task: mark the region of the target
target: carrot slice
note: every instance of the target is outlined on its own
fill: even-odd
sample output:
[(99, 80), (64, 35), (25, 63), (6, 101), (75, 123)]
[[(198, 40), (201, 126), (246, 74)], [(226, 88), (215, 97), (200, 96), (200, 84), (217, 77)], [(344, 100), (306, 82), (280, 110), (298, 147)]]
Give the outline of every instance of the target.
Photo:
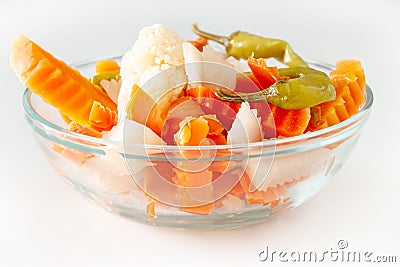
[(261, 102), (257, 103), (250, 103), (251, 108), (257, 110), (257, 114), (261, 119), (261, 124), (264, 134), (264, 138), (269, 138), (279, 136), (290, 137), (299, 135), (305, 132), (309, 123), (311, 117), (310, 112), (310, 108), (301, 109), (293, 110), (286, 110), (265, 102)]
[(98, 131), (106, 130), (107, 131), (111, 130), (111, 128), (117, 124), (118, 117), (116, 112), (107, 107), (105, 107), (100, 103), (96, 101), (94, 101), (90, 112), (89, 119), (89, 123), (90, 127)]
[(49, 53), (23, 35), (21, 35), (12, 42), (10, 64), (19, 78), (25, 86), (44, 99), (48, 103), (58, 109), (61, 113), (82, 126), (90, 126), (89, 118), (94, 100), (113, 111), (117, 110), (116, 104), (110, 99), (106, 93), (92, 85), (89, 80), (81, 75), (77, 70), (72, 68), (62, 61), (57, 59)]
[(75, 122), (71, 122), (69, 125), (68, 130), (74, 132), (81, 134), (90, 136), (100, 138), (102, 137), (102, 134), (98, 131), (95, 130), (95, 129), (83, 126), (80, 125)]
[(250, 185), (250, 181), (249, 176), (245, 173), (244, 173), (240, 181), (241, 186), (243, 189), (245, 193), (245, 197), (248, 203), (251, 204), (258, 204), (265, 205), (269, 204), (269, 203), (265, 201), (261, 191), (255, 190), (252, 192), (249, 191)]
[(201, 142), (207, 138), (213, 140), (215, 144), (219, 145), (223, 145), (227, 143), (226, 132), (224, 128), (215, 116), (205, 115), (198, 118), (191, 118), (181, 123), (180, 128), (175, 137), (175, 144), (182, 146), (196, 146), (201, 145)]
[(280, 203), (285, 200), (281, 198), (287, 193), (287, 189), (295, 185), (299, 180), (294, 179), (283, 184), (279, 184), (273, 187), (269, 187), (266, 191), (255, 190), (250, 192), (249, 187), (251, 182), (249, 177), (245, 172), (240, 180), (240, 184), (243, 191), (245, 195), (245, 198), (249, 204), (255, 204), (268, 205), (272, 208)]
[(189, 42), (194, 46), (200, 51), (203, 51), (203, 47), (207, 45), (208, 43), (208, 39), (204, 37), (200, 37), (202, 36), (199, 37), (195, 40), (191, 40), (187, 41)]
[(119, 74), (120, 70), (120, 68), (117, 62), (113, 60), (98, 60), (100, 61), (96, 61), (96, 72), (97, 74), (106, 73), (112, 73)]
[(282, 109), (276, 106), (270, 105), (270, 106), (274, 119), (275, 126), (277, 134), (283, 136), (287, 137), (296, 136), (302, 134), (306, 129), (309, 123), (311, 117), (310, 112), (310, 108), (301, 109), (293, 110), (288, 110)]
[(193, 118), (195, 119), (191, 119), (186, 123), (181, 128), (175, 138), (177, 145), (184, 146), (196, 146), (200, 144), (202, 140), (206, 138), (209, 131), (209, 128), (208, 121), (203, 118)]
[(323, 103), (311, 108), (311, 119), (309, 124), (307, 130), (314, 131), (331, 126), (345, 120), (357, 113), (360, 107), (365, 101), (364, 95), (366, 87), (365, 75), (360, 62), (356, 60), (343, 60), (336, 63), (337, 68), (330, 73), (331, 82), (335, 86), (336, 94), (336, 99), (328, 102)]
[(274, 84), (277, 80), (280, 80), (284, 77), (281, 77), (278, 71), (278, 67), (268, 67), (267, 64), (266, 59), (262, 58), (257, 58), (250, 57), (248, 60), (248, 64), (255, 77), (263, 89), (269, 87)]
[[(266, 103), (252, 103), (253, 105), (258, 111), (266, 138), (273, 137), (274, 135), (274, 126), (277, 135), (288, 137), (300, 135), (305, 131), (311, 117), (309, 108), (294, 110), (286, 110), (275, 106), (269, 103), (269, 109), (266, 106)], [(267, 88), (274, 84), (277, 81), (286, 78), (281, 76), (280, 75), (277, 67), (268, 67), (267, 64), (266, 59), (262, 58), (257, 58), (250, 57), (248, 60), (248, 64), (251, 70), (262, 89)], [(271, 113), (273, 117), (274, 123), (272, 121)], [(247, 76), (251, 79), (253, 77)], [(272, 111), (268, 112), (268, 109)]]

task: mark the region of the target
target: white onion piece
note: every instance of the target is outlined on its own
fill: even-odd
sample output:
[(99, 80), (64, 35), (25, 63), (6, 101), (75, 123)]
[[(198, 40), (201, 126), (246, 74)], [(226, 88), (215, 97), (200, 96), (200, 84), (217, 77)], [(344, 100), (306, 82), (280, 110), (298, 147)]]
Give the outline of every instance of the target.
[[(236, 77), (237, 71), (231, 64), (226, 61), (226, 55), (215, 51), (211, 46), (207, 45), (203, 47), (203, 52), (200, 51), (190, 43), (184, 41), (183, 46), (186, 73), (188, 77), (188, 82), (191, 83), (203, 82), (216, 84), (225, 88), (233, 90), (236, 86)], [(216, 63), (214, 64), (206, 64), (208, 63)]]
[(187, 77), (189, 82), (197, 81), (201, 81), (202, 79), (202, 69), (201, 64), (188, 64), (191, 63), (203, 61), (203, 57), (201, 52), (194, 46), (190, 43), (188, 42), (184, 42), (182, 46), (183, 47), (183, 51), (185, 63), (186, 64), (185, 68)]
[[(132, 75), (126, 78), (122, 79), (121, 87), (119, 93), (117, 101), (118, 115), (118, 126), (123, 123), (126, 117), (126, 111), (127, 105), (131, 97), (130, 97), (132, 92), (132, 88), (134, 84), (138, 84), (140, 81), (140, 75), (136, 74), (138, 75)], [(117, 127), (116, 125), (114, 128)]]
[(113, 79), (109, 80), (101, 80), (100, 83), (101, 87), (105, 90), (108, 95), (114, 102), (114, 103), (118, 103), (118, 97), (121, 86), (121, 81), (117, 81)]
[(144, 125), (131, 120), (126, 119), (124, 123), (124, 139), (123, 137), (124, 144), (137, 144), (158, 145), (162, 145), (166, 143), (155, 133), (149, 128), (148, 127)]
[(249, 65), (248, 67), (247, 61), (242, 60), (238, 60), (235, 58), (231, 56), (230, 56), (225, 60), (234, 67), (238, 72), (242, 72), (242, 73), (251, 71)]
[(295, 179), (307, 178), (311, 176), (320, 171), (325, 171), (329, 167), (330, 161), (330, 154), (332, 153), (329, 149), (323, 148), (287, 155), (279, 155), (274, 158), (272, 165), (267, 177), (261, 185), (259, 189), (265, 191), (269, 187), (291, 181)]
[[(149, 160), (148, 157), (155, 153), (161, 152), (160, 150), (156, 150), (146, 147), (146, 145), (164, 145), (165, 143), (162, 139), (149, 128), (146, 126), (136, 122), (130, 120), (126, 120), (124, 124), (124, 133), (123, 131), (124, 150), (125, 154), (130, 155), (125, 159), (129, 166), (130, 170), (132, 174), (136, 174), (143, 170), (146, 166), (152, 166), (152, 164)], [(137, 144), (141, 145), (143, 146), (137, 146)]]
[[(247, 144), (255, 142), (259, 142), (263, 140), (263, 133), (260, 119), (257, 115), (257, 110), (251, 109), (249, 103), (243, 102), (238, 112), (230, 130), (228, 133), (228, 144)], [(268, 173), (271, 160), (265, 157), (256, 157), (247, 159), (246, 166), (246, 172), (249, 176), (250, 180), (255, 187), (256, 188), (264, 181), (267, 173)], [(247, 150), (243, 150), (244, 153), (255, 154), (261, 154), (265, 148), (261, 147), (256, 147), (254, 148), (248, 148)], [(250, 191), (255, 190), (251, 186)]]
[(254, 142), (258, 142), (263, 140), (263, 134), (261, 125), (260, 120), (257, 116), (257, 110), (251, 110), (249, 103), (243, 101), (230, 130), (228, 132), (228, 144), (245, 144)]

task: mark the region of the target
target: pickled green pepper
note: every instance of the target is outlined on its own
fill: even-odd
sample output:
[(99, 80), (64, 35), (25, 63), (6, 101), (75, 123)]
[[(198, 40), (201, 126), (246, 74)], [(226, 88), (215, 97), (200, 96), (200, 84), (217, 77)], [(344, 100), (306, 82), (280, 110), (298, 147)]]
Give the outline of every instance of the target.
[(225, 46), (227, 54), (239, 59), (247, 59), (252, 55), (256, 58), (274, 58), (290, 67), (294, 67), (298, 66), (307, 67), (308, 65), (299, 55), (295, 53), (291, 47), (286, 41), (278, 39), (266, 38), (241, 31), (237, 31), (231, 34), (229, 37), (217, 35), (205, 32), (199, 29), (196, 23), (194, 23), (192, 28), (195, 33), (200, 36), (219, 43)]
[(295, 109), (299, 109), (311, 107), (324, 102), (336, 99), (336, 91), (329, 78), (325, 73), (308, 67), (292, 67), (290, 68), (282, 68), (278, 70), (280, 75), (288, 78), (277, 81), (272, 85), (259, 92), (239, 94), (225, 91), (218, 89), (215, 92), (216, 96), (223, 101), (234, 102), (264, 102), (266, 101), (281, 108), (290, 110)]

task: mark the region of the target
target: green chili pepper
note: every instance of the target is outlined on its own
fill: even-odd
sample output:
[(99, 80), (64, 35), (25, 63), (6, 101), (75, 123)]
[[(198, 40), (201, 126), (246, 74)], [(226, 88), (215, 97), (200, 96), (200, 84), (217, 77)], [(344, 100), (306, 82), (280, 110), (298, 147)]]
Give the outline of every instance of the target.
[(119, 74), (113, 73), (109, 72), (111, 73), (105, 72), (107, 73), (101, 73), (92, 77), (91, 79), (91, 83), (96, 85), (100, 85), (100, 82), (103, 80), (109, 80), (109, 81), (113, 79), (117, 81), (121, 78)]
[(196, 23), (192, 27), (195, 34), (217, 42), (224, 45), (228, 54), (238, 59), (247, 59), (253, 54), (255, 58), (270, 58), (272, 57), (289, 66), (290, 67), (298, 66), (307, 67), (308, 65), (300, 56), (295, 53), (291, 47), (286, 41), (282, 40), (262, 37), (245, 32), (239, 31), (232, 33), (229, 37), (217, 35), (205, 32), (199, 29)]
[(336, 99), (336, 91), (329, 78), (325, 73), (308, 67), (292, 67), (290, 68), (283, 68), (279, 69), (279, 75), (289, 77), (288, 79), (279, 80), (269, 87), (259, 92), (241, 94), (229, 93), (220, 89), (215, 90), (215, 94), (220, 100), (231, 102), (262, 102), (266, 101), (281, 108), (290, 110), (293, 109), (299, 109), (311, 107), (324, 102)]

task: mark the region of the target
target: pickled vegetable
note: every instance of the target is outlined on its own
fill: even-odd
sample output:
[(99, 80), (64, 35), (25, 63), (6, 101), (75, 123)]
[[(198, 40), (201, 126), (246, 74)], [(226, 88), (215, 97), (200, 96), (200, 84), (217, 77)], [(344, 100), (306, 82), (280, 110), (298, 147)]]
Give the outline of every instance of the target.
[(283, 40), (263, 37), (241, 31), (234, 32), (229, 37), (216, 35), (202, 31), (198, 28), (197, 24), (193, 24), (193, 31), (200, 36), (217, 42), (225, 46), (227, 54), (239, 59), (246, 59), (253, 55), (257, 58), (274, 58), (291, 67), (296, 66), (309, 66), (298, 54), (296, 54), (287, 42)]
[(240, 94), (231, 93), (220, 89), (216, 89), (216, 96), (223, 101), (238, 102), (267, 102), (283, 109), (291, 110), (307, 108), (332, 100), (336, 99), (336, 91), (330, 80), (329, 76), (322, 72), (308, 67), (294, 67), (278, 69), (278, 74), (271, 68), (266, 66), (265, 59), (258, 59), (258, 61), (263, 60), (265, 64), (260, 67), (265, 71), (261, 74), (258, 66), (252, 64), (250, 57), (249, 62), (255, 76), (262, 86), (269, 84), (275, 81), (272, 85), (259, 92)]

